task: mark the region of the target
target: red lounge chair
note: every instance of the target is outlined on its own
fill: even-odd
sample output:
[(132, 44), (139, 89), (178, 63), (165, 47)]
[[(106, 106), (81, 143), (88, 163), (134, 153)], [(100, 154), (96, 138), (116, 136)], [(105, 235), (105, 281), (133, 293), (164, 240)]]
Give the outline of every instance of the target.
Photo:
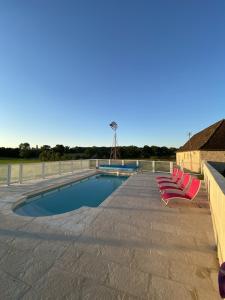
[(161, 179), (157, 178), (156, 179), (156, 180), (158, 184), (163, 181), (176, 182), (176, 181), (178, 177), (179, 175), (180, 177), (180, 172), (182, 172), (178, 169), (177, 168), (176, 174), (172, 176), (171, 177), (171, 178), (166, 177), (164, 178), (159, 178)]
[(190, 181), (191, 177), (191, 175), (189, 174), (184, 174), (181, 181), (180, 182), (180, 183), (172, 185), (168, 186), (170, 185), (159, 185), (160, 192), (163, 192), (168, 189), (178, 190), (182, 191), (186, 189)]
[(172, 200), (177, 199), (181, 199), (191, 201), (193, 201), (196, 196), (198, 193), (201, 185), (201, 181), (199, 179), (195, 178), (192, 177), (192, 179), (189, 187), (185, 193), (183, 195), (179, 193), (165, 192), (166, 193), (161, 194), (162, 200), (165, 204), (166, 206)]
[(177, 173), (179, 169), (178, 168), (174, 168), (172, 174), (173, 175), (167, 176), (158, 176), (157, 175), (156, 180), (161, 180), (165, 179), (166, 181), (166, 179), (170, 180), (176, 177)]
[(181, 179), (184, 174), (184, 172), (180, 170), (179, 170), (175, 179), (169, 180), (162, 180), (158, 181), (158, 185), (165, 184), (166, 184), (169, 183), (167, 184), (173, 183), (177, 184)]

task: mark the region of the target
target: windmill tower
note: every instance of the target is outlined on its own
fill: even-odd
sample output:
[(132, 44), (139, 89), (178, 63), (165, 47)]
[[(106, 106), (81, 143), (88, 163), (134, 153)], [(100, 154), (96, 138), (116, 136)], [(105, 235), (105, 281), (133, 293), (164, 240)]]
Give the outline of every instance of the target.
[(113, 137), (113, 142), (110, 155), (110, 159), (117, 159), (119, 156), (118, 148), (117, 137), (117, 132), (118, 124), (114, 121), (109, 124), (109, 125), (113, 131), (114, 132)]

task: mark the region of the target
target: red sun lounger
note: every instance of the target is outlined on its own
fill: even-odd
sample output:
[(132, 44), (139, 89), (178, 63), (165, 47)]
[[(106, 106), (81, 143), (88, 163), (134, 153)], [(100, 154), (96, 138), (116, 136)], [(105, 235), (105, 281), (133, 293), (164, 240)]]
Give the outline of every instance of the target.
[(189, 187), (185, 193), (183, 195), (179, 193), (175, 193), (171, 192), (172, 193), (166, 192), (162, 194), (161, 193), (162, 201), (166, 204), (164, 205), (168, 205), (169, 202), (175, 199), (181, 199), (191, 201), (193, 201), (196, 196), (198, 193), (201, 185), (201, 181), (199, 179), (192, 177), (192, 179)]
[(156, 180), (161, 180), (165, 179), (166, 181), (166, 179), (170, 180), (176, 177), (177, 174), (179, 169), (178, 168), (174, 168), (172, 174), (173, 175), (167, 176), (158, 176), (157, 175)]
[(180, 170), (179, 170), (175, 179), (169, 180), (162, 180), (158, 181), (158, 185), (165, 184), (166, 184), (169, 183), (167, 184), (173, 183), (177, 184), (181, 179), (184, 174), (184, 172)]
[(181, 181), (180, 182), (180, 183), (172, 185), (159, 185), (160, 192), (165, 192), (165, 190), (169, 189), (178, 190), (182, 191), (186, 189), (190, 181), (191, 177), (191, 175), (189, 174), (184, 174)]

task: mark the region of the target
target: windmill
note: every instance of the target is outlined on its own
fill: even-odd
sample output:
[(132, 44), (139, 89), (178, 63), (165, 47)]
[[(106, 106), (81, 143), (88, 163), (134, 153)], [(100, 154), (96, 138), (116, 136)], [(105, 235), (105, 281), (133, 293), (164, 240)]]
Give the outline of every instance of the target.
[(117, 136), (117, 132), (118, 124), (114, 121), (109, 124), (109, 125), (114, 132), (113, 137), (113, 142), (110, 155), (110, 159), (117, 159), (119, 155), (118, 151)]

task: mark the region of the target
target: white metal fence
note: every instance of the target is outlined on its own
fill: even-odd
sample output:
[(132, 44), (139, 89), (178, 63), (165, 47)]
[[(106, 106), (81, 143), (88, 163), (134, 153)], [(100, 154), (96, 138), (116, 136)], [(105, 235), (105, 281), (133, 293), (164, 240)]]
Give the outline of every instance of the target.
[(6, 165), (4, 164), (0, 165), (0, 185), (9, 185), (13, 183), (22, 183), (28, 180), (38, 179), (50, 177), (56, 175), (61, 175), (75, 172), (76, 170), (87, 169), (95, 169), (103, 164), (108, 165), (123, 165), (138, 166), (140, 171), (147, 172), (171, 172), (174, 164), (174, 162), (166, 161), (160, 161), (138, 160), (119, 160), (97, 159), (90, 159), (85, 160), (77, 160), (61, 161), (49, 162), (35, 163), (13, 164)]

